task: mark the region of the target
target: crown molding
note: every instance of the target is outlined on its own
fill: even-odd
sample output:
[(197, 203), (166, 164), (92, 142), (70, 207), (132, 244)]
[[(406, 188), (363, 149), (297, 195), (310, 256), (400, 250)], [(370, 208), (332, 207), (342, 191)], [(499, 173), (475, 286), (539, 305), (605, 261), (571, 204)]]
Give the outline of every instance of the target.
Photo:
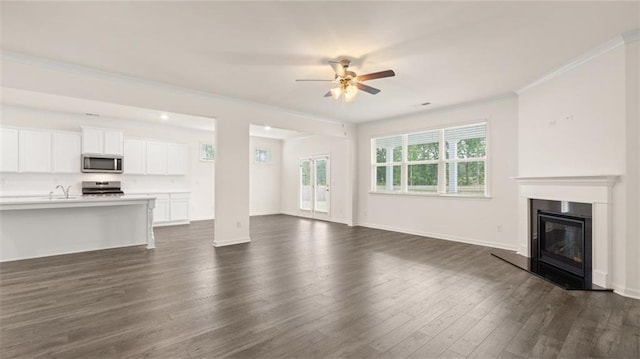
[(529, 84), (514, 91), (519, 95), (543, 83), (551, 80), (598, 57), (623, 45), (635, 42), (640, 40), (640, 29), (635, 29), (630, 31), (623, 33), (575, 58), (568, 63), (550, 72)]
[(315, 121), (336, 125), (346, 125), (348, 123), (322, 117), (303, 112), (294, 111), (289, 109), (257, 102), (213, 93), (161, 82), (131, 76), (79, 65), (57, 61), (46, 58), (19, 53), (2, 49), (0, 49), (0, 57), (1, 61), (9, 61), (28, 65), (45, 67), (70, 73), (85, 75), (97, 78), (104, 78), (112, 80), (167, 89), (171, 90), (215, 99), (268, 111), (282, 113)]

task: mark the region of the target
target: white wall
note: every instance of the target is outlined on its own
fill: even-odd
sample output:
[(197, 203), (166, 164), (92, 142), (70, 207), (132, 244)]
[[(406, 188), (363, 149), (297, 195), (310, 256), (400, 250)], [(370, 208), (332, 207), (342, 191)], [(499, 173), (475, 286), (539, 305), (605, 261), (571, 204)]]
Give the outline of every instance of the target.
[(80, 132), (80, 126), (91, 126), (121, 129), (125, 136), (146, 138), (178, 143), (187, 143), (188, 149), (187, 176), (118, 175), (114, 174), (19, 174), (3, 173), (0, 183), (0, 192), (3, 196), (28, 194), (46, 195), (59, 184), (66, 186), (71, 184), (73, 193), (81, 193), (81, 182), (95, 180), (122, 180), (123, 190), (127, 193), (178, 191), (191, 191), (189, 213), (191, 221), (214, 218), (214, 162), (199, 162), (199, 142), (215, 142), (214, 132), (192, 130), (163, 123), (154, 124), (146, 122), (102, 117), (87, 116), (39, 110), (21, 107), (2, 105), (0, 109), (2, 112), (1, 125), (10, 126)]
[(353, 204), (352, 183), (353, 179), (349, 168), (351, 155), (350, 139), (336, 137), (316, 135), (304, 138), (284, 140), (282, 151), (282, 213), (298, 216), (308, 216), (308, 212), (299, 210), (299, 161), (303, 157), (325, 154), (330, 154), (330, 196), (330, 207), (328, 220), (348, 224), (352, 224), (352, 208)]
[[(358, 224), (365, 226), (483, 245), (503, 248), (514, 249), (516, 244), (517, 218), (516, 214), (517, 202), (517, 187), (515, 181), (509, 178), (517, 174), (517, 96), (508, 96), (480, 103), (429, 112), (400, 119), (377, 122), (362, 125), (358, 129)], [(488, 119), (488, 180), (491, 198), (465, 198), (369, 193), (371, 180), (370, 151), (371, 138), (471, 122)]]
[[(250, 215), (259, 215), (276, 214), (281, 213), (281, 182), (282, 160), (282, 141), (280, 140), (256, 137), (250, 137), (250, 149), (249, 153), (250, 173)], [(256, 148), (271, 150), (271, 161), (268, 163), (259, 163), (255, 161), (255, 152)]]
[[(621, 175), (621, 180), (613, 188), (613, 220), (612, 241), (613, 259), (612, 278), (613, 286), (621, 292), (640, 297), (640, 278), (637, 263), (640, 256), (638, 242), (637, 203), (629, 203), (637, 198), (638, 170), (637, 154), (640, 137), (636, 135), (638, 131), (637, 44), (629, 45), (622, 44), (526, 91), (520, 95), (519, 116), (519, 176)], [(635, 114), (630, 112), (635, 107)]]
[(619, 174), (624, 172), (625, 162), (625, 143), (623, 139), (625, 131), (625, 54), (624, 47), (620, 47), (589, 62), (537, 87), (530, 89), (520, 96), (519, 131), (519, 176)]

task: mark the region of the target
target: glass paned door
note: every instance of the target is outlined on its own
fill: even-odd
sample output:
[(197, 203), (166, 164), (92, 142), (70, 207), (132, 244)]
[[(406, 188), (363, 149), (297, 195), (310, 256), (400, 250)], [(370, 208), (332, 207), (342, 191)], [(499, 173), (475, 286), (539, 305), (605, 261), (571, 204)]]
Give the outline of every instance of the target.
[(315, 183), (314, 204), (314, 210), (318, 212), (327, 213), (329, 206), (329, 196), (328, 173), (328, 157), (321, 157), (314, 160)]
[(312, 210), (312, 184), (311, 179), (312, 159), (304, 159), (300, 161), (300, 209), (305, 210)]
[(328, 216), (330, 207), (330, 168), (328, 155), (322, 155), (301, 159), (300, 163), (299, 208), (304, 211), (309, 211), (309, 215), (314, 218), (324, 219)]

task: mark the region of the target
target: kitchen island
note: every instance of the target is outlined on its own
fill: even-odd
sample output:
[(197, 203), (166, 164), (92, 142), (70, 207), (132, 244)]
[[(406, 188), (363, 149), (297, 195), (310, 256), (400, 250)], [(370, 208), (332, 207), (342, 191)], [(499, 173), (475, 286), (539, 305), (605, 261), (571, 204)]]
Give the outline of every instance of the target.
[(58, 197), (16, 197), (0, 198), (0, 261), (8, 261), (71, 253), (128, 246), (145, 245), (148, 249), (155, 248), (153, 229), (153, 210), (155, 206), (155, 198), (141, 195), (123, 195), (95, 197), (82, 196)]

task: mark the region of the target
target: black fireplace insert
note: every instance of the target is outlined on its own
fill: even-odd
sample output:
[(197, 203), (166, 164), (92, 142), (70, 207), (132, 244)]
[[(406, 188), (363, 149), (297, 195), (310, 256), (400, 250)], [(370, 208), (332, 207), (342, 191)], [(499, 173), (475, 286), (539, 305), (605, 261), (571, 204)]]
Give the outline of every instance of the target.
[(538, 261), (548, 264), (578, 276), (584, 279), (590, 272), (591, 263), (590, 252), (591, 239), (590, 237), (591, 231), (589, 218), (585, 217), (547, 211), (538, 211), (538, 226), (537, 257)]

